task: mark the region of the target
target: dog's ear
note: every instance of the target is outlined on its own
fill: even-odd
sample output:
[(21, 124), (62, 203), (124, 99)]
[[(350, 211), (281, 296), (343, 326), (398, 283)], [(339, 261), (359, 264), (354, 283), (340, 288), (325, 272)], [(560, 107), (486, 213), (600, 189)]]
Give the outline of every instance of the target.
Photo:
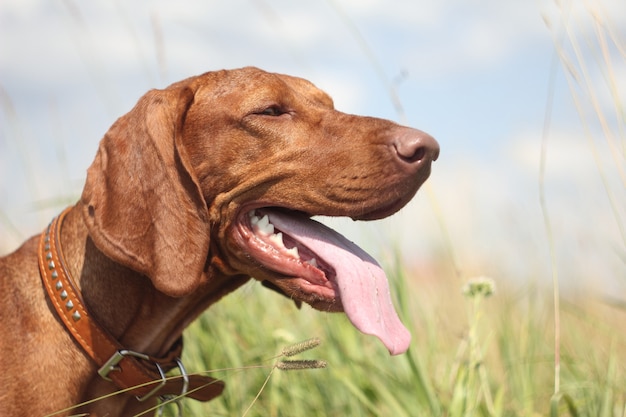
[(144, 95), (130, 112), (116, 121), (101, 141), (97, 155), (88, 171), (86, 183), (82, 196), (83, 212), (91, 237), (98, 248), (111, 258), (149, 277), (157, 289), (170, 296), (180, 296), (190, 293), (201, 283), (209, 245), (208, 208), (181, 142), (181, 133), (187, 112), (194, 99), (194, 91), (182, 81), (164, 90), (153, 90)]

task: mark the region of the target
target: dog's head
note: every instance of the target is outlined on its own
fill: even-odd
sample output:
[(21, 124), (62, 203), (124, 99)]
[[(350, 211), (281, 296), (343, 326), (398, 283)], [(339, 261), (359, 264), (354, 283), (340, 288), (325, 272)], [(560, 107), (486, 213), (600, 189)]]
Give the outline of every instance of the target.
[(243, 274), (261, 280), (290, 297), (325, 311), (343, 311), (362, 332), (378, 335), (392, 353), (405, 351), (410, 337), (392, 308), (386, 277), (374, 259), (344, 237), (310, 218), (315, 215), (342, 216), (365, 220), (384, 218), (406, 205), (429, 175), (431, 164), (438, 156), (438, 143), (427, 134), (385, 120), (350, 115), (335, 111), (331, 98), (304, 79), (269, 73), (253, 68), (207, 73), (146, 94), (131, 112), (119, 119), (105, 136), (88, 176), (82, 200), (91, 237), (99, 248), (111, 258), (148, 276), (158, 290), (172, 296), (185, 296), (212, 279)]

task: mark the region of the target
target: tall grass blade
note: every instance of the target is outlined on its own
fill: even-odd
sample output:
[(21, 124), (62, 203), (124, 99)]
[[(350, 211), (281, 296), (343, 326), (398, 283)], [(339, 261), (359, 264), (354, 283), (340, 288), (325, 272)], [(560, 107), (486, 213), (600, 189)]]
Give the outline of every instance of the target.
[(563, 401), (570, 416), (573, 417), (579, 417), (580, 415), (576, 406), (573, 400), (569, 395), (562, 393), (556, 393), (551, 397), (550, 404), (550, 417), (560, 417), (560, 411), (561, 401)]

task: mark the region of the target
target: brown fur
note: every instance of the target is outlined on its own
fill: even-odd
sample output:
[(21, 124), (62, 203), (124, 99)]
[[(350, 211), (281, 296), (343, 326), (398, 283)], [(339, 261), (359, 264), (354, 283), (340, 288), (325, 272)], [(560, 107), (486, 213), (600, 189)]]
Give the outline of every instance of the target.
[[(334, 300), (323, 299), (304, 290), (296, 278), (280, 276), (254, 262), (231, 235), (235, 220), (250, 209), (263, 206), (282, 207), (312, 215), (347, 216), (356, 219), (377, 219), (391, 214), (407, 203), (430, 173), (430, 162), (437, 158), (438, 144), (425, 133), (379, 119), (349, 115), (334, 110), (331, 98), (305, 80), (246, 67), (240, 70), (213, 72), (181, 81), (167, 88), (148, 92), (129, 113), (117, 120), (104, 137), (88, 174), (82, 197), (66, 217), (61, 233), (61, 242), (70, 273), (80, 288), (91, 314), (127, 348), (156, 356), (164, 355), (186, 326), (210, 305), (245, 283), (252, 273), (257, 280), (268, 280), (284, 294), (324, 310), (341, 310)], [(0, 259), (0, 413), (9, 416), (40, 416), (116, 390), (115, 386), (99, 378), (94, 365), (67, 333), (46, 297), (37, 267), (37, 238), (33, 237), (13, 253)], [(118, 395), (80, 410), (94, 416), (133, 415), (155, 402), (139, 403), (130, 395)]]

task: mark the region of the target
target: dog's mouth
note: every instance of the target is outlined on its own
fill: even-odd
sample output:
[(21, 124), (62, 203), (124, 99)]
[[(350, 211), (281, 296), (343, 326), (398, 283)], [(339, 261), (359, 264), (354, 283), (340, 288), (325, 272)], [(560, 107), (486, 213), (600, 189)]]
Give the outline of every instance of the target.
[(236, 239), (241, 247), (262, 267), (264, 278), (270, 280), (271, 284), (294, 299), (306, 302), (319, 310), (344, 311), (355, 327), (364, 333), (378, 337), (392, 354), (400, 354), (408, 349), (411, 335), (401, 322), (392, 303), (387, 279), (383, 270), (369, 254), (337, 232), (301, 213), (276, 208), (258, 208), (243, 213), (239, 216), (235, 232)]

